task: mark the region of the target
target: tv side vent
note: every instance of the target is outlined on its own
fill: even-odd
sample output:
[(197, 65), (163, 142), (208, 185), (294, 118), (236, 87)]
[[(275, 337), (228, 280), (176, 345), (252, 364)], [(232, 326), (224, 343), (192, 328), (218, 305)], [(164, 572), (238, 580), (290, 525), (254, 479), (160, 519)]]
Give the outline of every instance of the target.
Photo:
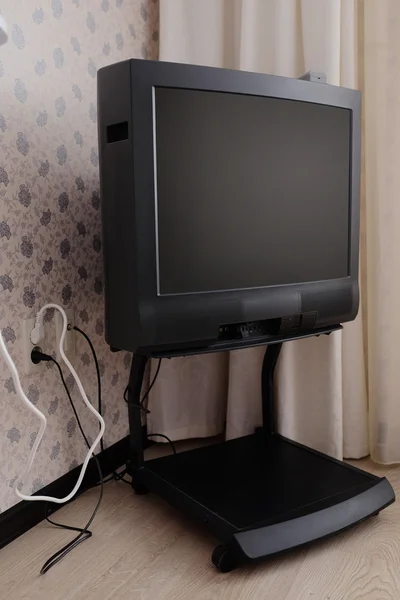
[(118, 123), (107, 126), (107, 143), (113, 143), (123, 141), (128, 139), (128, 122), (127, 121)]

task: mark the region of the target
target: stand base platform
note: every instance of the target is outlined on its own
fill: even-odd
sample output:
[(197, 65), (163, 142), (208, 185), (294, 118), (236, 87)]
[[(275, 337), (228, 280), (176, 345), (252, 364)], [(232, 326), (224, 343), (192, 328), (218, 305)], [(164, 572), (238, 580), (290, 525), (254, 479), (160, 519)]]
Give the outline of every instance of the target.
[(145, 462), (142, 468), (133, 470), (133, 486), (139, 493), (147, 489), (157, 493), (179, 509), (199, 521), (224, 543), (213, 552), (213, 562), (221, 571), (228, 571), (241, 562), (255, 560), (295, 548), (343, 530), (377, 513), (395, 500), (394, 492), (389, 482), (286, 439), (278, 435), (267, 435), (262, 431), (253, 435)]

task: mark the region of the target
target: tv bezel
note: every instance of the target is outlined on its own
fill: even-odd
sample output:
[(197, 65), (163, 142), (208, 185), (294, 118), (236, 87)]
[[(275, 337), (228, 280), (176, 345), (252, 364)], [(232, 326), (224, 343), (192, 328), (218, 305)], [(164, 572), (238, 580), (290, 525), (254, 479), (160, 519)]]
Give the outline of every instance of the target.
[[(128, 350), (144, 347), (170, 346), (203, 340), (206, 344), (216, 337), (221, 324), (273, 318), (302, 313), (302, 294), (328, 294), (332, 299), (332, 319), (325, 318), (322, 325), (329, 325), (353, 319), (358, 309), (359, 215), (360, 177), (361, 95), (358, 91), (326, 84), (255, 73), (192, 65), (133, 59), (99, 70), (99, 133), (105, 274), (107, 339), (111, 345)], [(162, 295), (158, 294), (158, 257), (156, 200), (154, 90), (158, 87), (177, 88), (270, 97), (327, 105), (351, 110), (351, 136), (349, 202), (349, 265), (347, 278), (267, 287), (186, 294)], [(114, 193), (115, 203), (122, 207), (114, 224), (106, 223), (111, 191), (110, 176), (115, 182), (117, 169), (122, 180), (118, 185), (119, 193)], [(128, 121), (128, 139), (107, 145), (107, 126), (118, 121)], [(350, 287), (352, 300), (346, 310), (334, 311), (335, 295)], [(119, 315), (115, 314), (123, 279), (126, 284), (127, 299), (120, 299)], [(120, 273), (110, 278), (110, 270), (122, 256), (125, 264), (118, 267)], [(110, 146), (118, 146), (118, 159), (112, 157)], [(122, 323), (123, 318), (134, 330), (129, 332)], [(129, 197), (133, 206), (123, 207), (123, 201), (129, 203)], [(120, 279), (117, 286), (110, 279)], [(109, 157), (110, 165), (105, 164)]]

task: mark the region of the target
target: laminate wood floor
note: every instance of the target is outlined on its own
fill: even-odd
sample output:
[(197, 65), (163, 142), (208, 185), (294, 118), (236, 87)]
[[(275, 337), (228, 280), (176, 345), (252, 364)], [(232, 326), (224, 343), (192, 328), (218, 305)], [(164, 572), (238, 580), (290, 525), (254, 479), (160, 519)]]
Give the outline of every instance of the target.
[[(93, 526), (94, 535), (44, 576), (39, 575), (40, 568), (46, 559), (71, 538), (69, 532), (59, 530), (45, 523), (40, 524), (0, 551), (0, 598), (36, 600), (294, 600), (400, 600), (400, 503), (396, 503), (380, 514), (344, 533), (306, 548), (255, 566), (242, 567), (228, 574), (219, 574), (210, 563), (210, 555), (217, 541), (187, 521), (155, 495), (135, 496), (128, 485), (113, 482), (106, 485), (103, 504)], [(98, 489), (91, 489), (73, 503), (57, 512), (56, 519), (66, 523), (80, 525), (89, 517), (97, 498)], [(378, 467), (367, 461), (356, 461), (355, 465), (380, 475), (386, 475), (394, 487), (400, 490), (400, 467)]]

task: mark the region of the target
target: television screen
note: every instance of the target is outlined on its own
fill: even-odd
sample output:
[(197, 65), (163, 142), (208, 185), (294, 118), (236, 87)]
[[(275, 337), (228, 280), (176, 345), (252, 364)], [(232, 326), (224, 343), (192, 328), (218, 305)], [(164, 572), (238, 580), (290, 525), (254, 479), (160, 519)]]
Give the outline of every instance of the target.
[(168, 295), (242, 289), (339, 279), (349, 276), (350, 199), (351, 171), (351, 113), (349, 109), (300, 101), (261, 96), (177, 88), (155, 87), (153, 96), (155, 120), (154, 161), (156, 189), (155, 193), (158, 264), (158, 294)]

